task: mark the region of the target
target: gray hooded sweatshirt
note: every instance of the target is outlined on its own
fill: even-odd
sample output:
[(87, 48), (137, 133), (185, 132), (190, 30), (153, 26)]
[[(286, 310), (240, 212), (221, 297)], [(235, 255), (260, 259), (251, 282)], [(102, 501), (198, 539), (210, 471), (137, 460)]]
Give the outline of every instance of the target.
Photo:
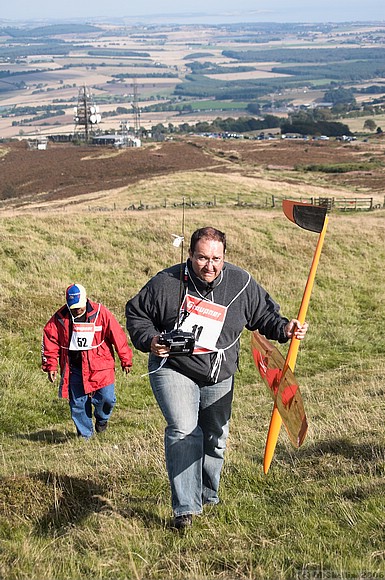
[(164, 332), (168, 332), (176, 327), (180, 314), (180, 306), (184, 295), (188, 294), (199, 299), (202, 304), (218, 304), (228, 307), (221, 332), (216, 343), (217, 351), (187, 356), (168, 357), (166, 360), (159, 358), (159, 363), (171, 367), (201, 384), (214, 384), (234, 375), (238, 367), (239, 351), (239, 339), (243, 329), (257, 330), (267, 338), (283, 343), (287, 341), (284, 330), (288, 320), (280, 315), (279, 306), (259, 284), (252, 278), (248, 272), (230, 263), (225, 263), (219, 276), (211, 283), (200, 280), (193, 272), (191, 261), (187, 260), (186, 265), (177, 264), (158, 273), (126, 304), (126, 326), (133, 344), (141, 352), (150, 352), (151, 338)]

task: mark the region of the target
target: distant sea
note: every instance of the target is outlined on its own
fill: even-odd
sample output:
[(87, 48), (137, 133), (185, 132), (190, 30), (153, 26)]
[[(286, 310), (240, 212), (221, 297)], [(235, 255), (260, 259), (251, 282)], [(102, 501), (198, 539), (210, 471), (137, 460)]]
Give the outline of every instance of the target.
[[(330, 21), (325, 13), (322, 14), (322, 18), (304, 19), (303, 13), (297, 13), (289, 9), (280, 11), (266, 10), (235, 11), (219, 13), (174, 13), (162, 14), (138, 15), (124, 18), (131, 23), (158, 24), (204, 24), (215, 25), (226, 24), (249, 23), (302, 23), (349, 22), (368, 22), (367, 16), (361, 20), (357, 18), (347, 18), (346, 12), (339, 18), (335, 15), (329, 14)], [(381, 22), (379, 19), (374, 19), (369, 22)], [(384, 22), (385, 18), (381, 20)]]
[(335, 14), (326, 14), (322, 11), (322, 19), (314, 14), (312, 19), (305, 19), (303, 12), (289, 9), (285, 10), (275, 10), (226, 11), (219, 13), (192, 12), (188, 13), (160, 13), (116, 16), (109, 14), (99, 16), (51, 17), (7, 19), (0, 15), (0, 26), (21, 25), (34, 26), (74, 22), (79, 23), (89, 22), (96, 25), (110, 23), (118, 26), (127, 25), (135, 26), (190, 25), (218, 25), (264, 23), (273, 23), (278, 25), (287, 24), (310, 24), (351, 23), (360, 24), (364, 23), (371, 24), (385, 24), (385, 18), (379, 19), (374, 18), (370, 20), (366, 17), (361, 19), (355, 18), (351, 14), (347, 15), (345, 11), (340, 18)]

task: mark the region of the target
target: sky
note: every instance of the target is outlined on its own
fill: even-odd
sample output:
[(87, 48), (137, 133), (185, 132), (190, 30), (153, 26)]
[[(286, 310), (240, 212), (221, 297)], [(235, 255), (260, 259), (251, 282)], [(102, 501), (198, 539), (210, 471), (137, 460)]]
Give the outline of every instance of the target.
[(72, 20), (76, 18), (87, 19), (101, 19), (124, 18), (131, 22), (139, 22), (144, 19), (159, 22), (219, 23), (242, 22), (330, 22), (353, 21), (385, 21), (385, 0), (320, 0), (316, 1), (302, 0), (190, 0), (142, 0), (138, 2), (127, 0), (3, 0), (0, 13), (0, 24), (7, 20)]

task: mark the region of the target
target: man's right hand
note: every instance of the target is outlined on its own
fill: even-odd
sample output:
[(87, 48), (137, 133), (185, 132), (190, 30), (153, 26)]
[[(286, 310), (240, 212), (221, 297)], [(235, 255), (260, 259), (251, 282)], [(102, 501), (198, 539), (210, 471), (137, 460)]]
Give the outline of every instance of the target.
[(48, 378), (51, 383), (52, 383), (56, 380), (57, 376), (57, 371), (48, 371)]
[(171, 349), (167, 346), (162, 344), (159, 344), (158, 339), (159, 341), (159, 335), (155, 336), (154, 336), (151, 342), (151, 352), (157, 356), (160, 357), (164, 358), (169, 356), (170, 350)]

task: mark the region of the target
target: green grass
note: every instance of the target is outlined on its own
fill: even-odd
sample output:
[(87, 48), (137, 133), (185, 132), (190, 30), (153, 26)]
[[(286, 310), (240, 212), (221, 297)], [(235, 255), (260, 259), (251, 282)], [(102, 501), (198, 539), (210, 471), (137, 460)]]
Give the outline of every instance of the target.
[[(135, 351), (133, 372), (127, 377), (117, 372), (117, 404), (108, 432), (86, 443), (75, 438), (67, 402), (57, 399), (56, 389), (40, 370), (41, 331), (49, 316), (64, 302), (65, 287), (74, 280), (84, 283), (91, 297), (107, 305), (124, 326), (124, 304), (156, 271), (178, 261), (180, 252), (173, 247), (171, 234), (180, 232), (181, 209), (152, 212), (116, 212), (112, 215), (81, 211), (1, 217), (0, 370), (0, 577), (8, 580), (29, 579), (77, 580), (81, 578), (162, 580), (249, 579), (289, 580), (319, 578), (385, 578), (384, 524), (385, 452), (383, 424), (385, 359), (384, 212), (331, 216), (308, 313), (309, 333), (300, 349), (296, 369), (309, 423), (309, 432), (302, 448), (293, 449), (283, 428), (269, 473), (263, 474), (262, 461), (272, 402), (252, 363), (249, 332), (242, 335), (240, 370), (237, 375), (233, 416), (221, 488), (221, 505), (206, 511), (184, 536), (170, 531), (170, 497), (163, 455), (163, 421), (146, 378), (146, 355)], [(228, 259), (248, 269), (271, 293), (287, 316), (297, 315), (318, 235), (301, 230), (285, 219), (281, 211), (214, 209), (188, 211), (186, 232), (211, 223), (228, 233)], [(279, 347), (284, 355), (288, 345)]]
[(209, 110), (239, 110), (246, 109), (248, 103), (243, 101), (222, 101), (217, 99), (215, 100), (208, 100), (185, 102), (192, 105), (193, 110), (198, 110), (202, 111)]

